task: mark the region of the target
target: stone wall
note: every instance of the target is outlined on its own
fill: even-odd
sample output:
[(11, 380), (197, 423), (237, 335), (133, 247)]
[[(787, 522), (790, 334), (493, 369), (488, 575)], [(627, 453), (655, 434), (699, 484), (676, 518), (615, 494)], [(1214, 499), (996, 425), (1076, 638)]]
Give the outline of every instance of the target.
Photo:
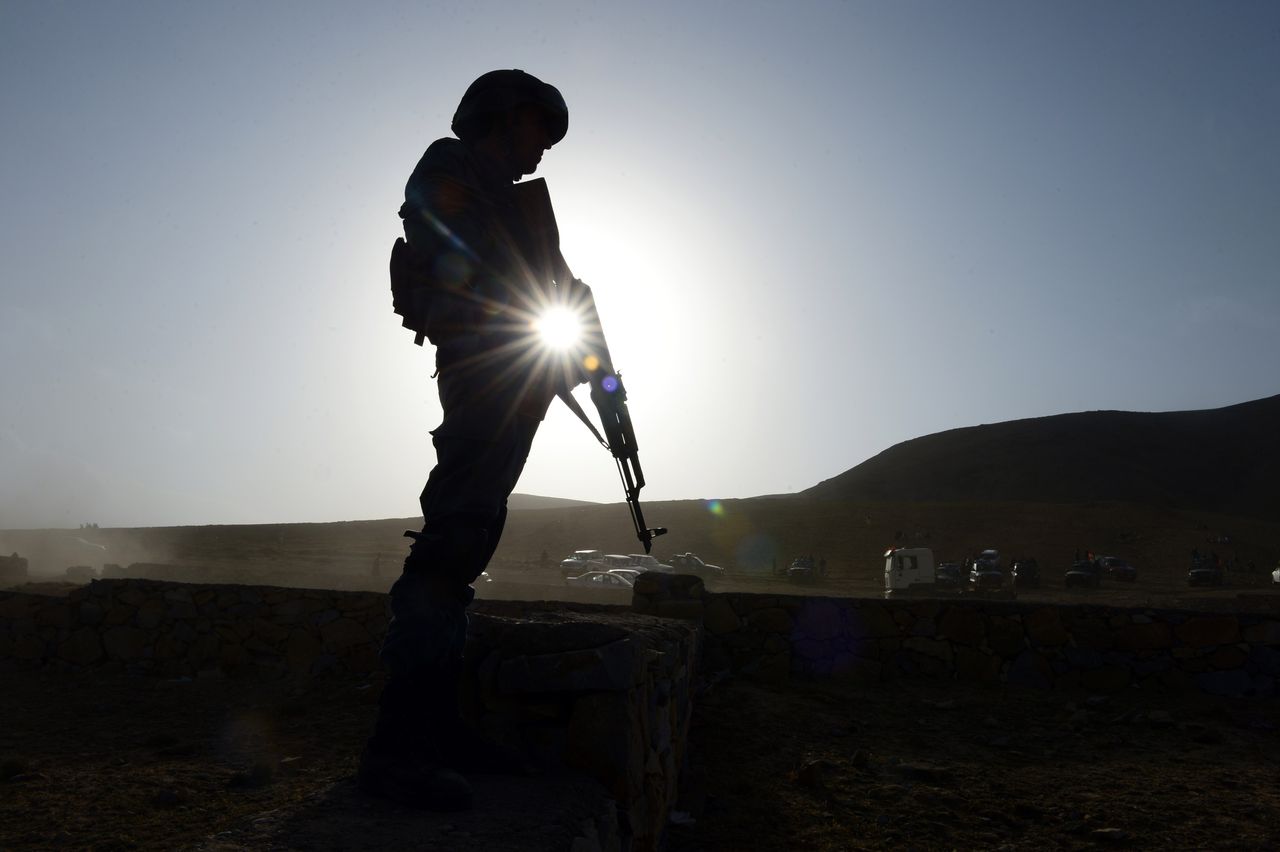
[[(649, 573), (637, 580), (631, 608), (538, 602), (477, 601), (473, 608), (463, 696), (472, 716), (494, 738), (523, 747), (544, 764), (571, 767), (599, 781), (616, 801), (623, 848), (656, 849), (675, 799), (690, 718), (696, 665), (701, 679), (742, 676), (776, 679), (838, 676), (877, 681), (907, 675), (1042, 688), (1124, 689), (1132, 685), (1239, 695), (1275, 695), (1280, 674), (1280, 618), (1270, 613), (1217, 614), (976, 600), (880, 600), (709, 593), (698, 578)], [(379, 593), (121, 580), (98, 580), (62, 598), (0, 591), (0, 666), (104, 667), (142, 674), (177, 676), (257, 674), (380, 677), (376, 651), (388, 620), (387, 597)]]
[(234, 674), (251, 670), (277, 671), (283, 674), (366, 673), (377, 670), (377, 642), (386, 624), (385, 595), (246, 586), (205, 586), (132, 579), (95, 581), (63, 598), (0, 592), (0, 658), (23, 663), (69, 667), (97, 666), (168, 676), (195, 676), (211, 672)]
[(700, 621), (705, 627), (702, 667), (707, 676), (750, 675), (774, 680), (791, 676), (846, 676), (874, 681), (912, 675), (1048, 689), (1077, 687), (1108, 692), (1134, 686), (1203, 691), (1227, 695), (1276, 695), (1280, 676), (1280, 618), (1271, 613), (1211, 614), (1151, 609), (1129, 610), (1079, 604), (1031, 604), (986, 600), (898, 600), (818, 598), (747, 594), (711, 594), (697, 578), (649, 573), (637, 580), (633, 604), (635, 611)]
[(562, 764), (599, 780), (618, 802), (623, 832), (637, 849), (657, 849), (677, 797), (691, 714), (699, 631), (695, 624), (628, 612), (625, 608), (529, 611), (526, 604), (478, 603), (484, 614), (473, 617), (469, 635), (465, 703), (472, 718), (494, 739), (518, 745), (544, 764)]
[[(494, 738), (523, 748), (545, 767), (565, 766), (598, 780), (616, 801), (621, 848), (656, 849), (675, 801), (692, 707), (692, 685), (699, 633), (698, 625), (634, 613), (622, 607), (478, 600), (472, 608), (463, 695), (471, 716)], [(96, 581), (63, 597), (0, 592), (0, 663), (22, 667), (52, 666), (72, 670), (93, 666), (164, 676), (275, 674), (282, 676), (380, 676), (377, 649), (389, 618), (385, 594), (244, 586), (206, 586), (133, 579)], [(585, 848), (609, 848), (611, 829), (602, 822)]]

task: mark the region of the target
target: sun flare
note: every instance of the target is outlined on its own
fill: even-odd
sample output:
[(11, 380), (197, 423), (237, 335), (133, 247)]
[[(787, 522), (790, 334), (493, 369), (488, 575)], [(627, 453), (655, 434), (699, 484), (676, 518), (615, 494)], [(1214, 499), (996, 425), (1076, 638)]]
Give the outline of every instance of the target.
[(568, 349), (580, 341), (582, 329), (579, 319), (569, 308), (553, 307), (548, 309), (534, 321), (534, 328), (545, 346), (559, 350)]

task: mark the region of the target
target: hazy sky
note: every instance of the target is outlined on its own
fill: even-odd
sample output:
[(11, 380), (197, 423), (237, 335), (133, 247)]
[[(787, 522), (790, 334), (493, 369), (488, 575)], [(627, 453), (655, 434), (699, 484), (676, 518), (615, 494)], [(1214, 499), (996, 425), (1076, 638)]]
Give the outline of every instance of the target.
[[(651, 499), (742, 497), (804, 489), (906, 439), (955, 427), (1089, 409), (1172, 410), (1219, 407), (1280, 392), (1280, 4), (1273, 2), (679, 2), (636, 3), (0, 2), (0, 528), (318, 521), (413, 515), (432, 457), (427, 431), (439, 423), (430, 347), (418, 350), (392, 314), (385, 267), (407, 176), (426, 145), (444, 134), (462, 91), (482, 71), (518, 66), (560, 87), (570, 107), (570, 134), (543, 159), (570, 264), (594, 288), (617, 365), (624, 371)], [(610, 502), (622, 499), (614, 464), (578, 422), (557, 405), (542, 430), (518, 491)]]

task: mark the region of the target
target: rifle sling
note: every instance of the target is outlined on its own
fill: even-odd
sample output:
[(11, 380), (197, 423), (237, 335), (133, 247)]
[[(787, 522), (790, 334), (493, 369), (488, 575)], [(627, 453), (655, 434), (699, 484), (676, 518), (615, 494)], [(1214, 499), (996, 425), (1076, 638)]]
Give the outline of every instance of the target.
[(567, 389), (562, 389), (556, 394), (565, 404), (587, 427), (596, 439), (604, 448), (609, 449), (609, 445), (591, 422), (578, 402)]

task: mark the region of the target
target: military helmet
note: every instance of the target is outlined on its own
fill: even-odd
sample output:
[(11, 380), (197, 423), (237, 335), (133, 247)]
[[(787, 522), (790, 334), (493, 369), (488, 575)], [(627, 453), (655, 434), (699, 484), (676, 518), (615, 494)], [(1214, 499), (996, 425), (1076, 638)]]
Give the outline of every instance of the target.
[(541, 108), (547, 118), (552, 144), (558, 143), (566, 135), (568, 123), (567, 105), (558, 89), (521, 70), (516, 69), (489, 71), (475, 80), (466, 90), (452, 119), (451, 128), (458, 138), (465, 140), (483, 133), (492, 117), (524, 105), (533, 105)]

